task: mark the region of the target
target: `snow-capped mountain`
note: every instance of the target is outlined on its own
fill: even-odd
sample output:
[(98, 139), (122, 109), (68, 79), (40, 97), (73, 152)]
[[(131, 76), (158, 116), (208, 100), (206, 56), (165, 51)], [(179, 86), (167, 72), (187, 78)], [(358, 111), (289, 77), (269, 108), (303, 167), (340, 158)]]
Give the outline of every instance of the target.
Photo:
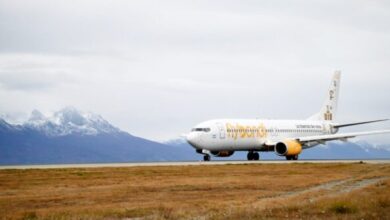
[(4, 119), (0, 118), (0, 131), (14, 131), (21, 130), (22, 128), (22, 126), (18, 125), (12, 125), (5, 121)]
[(113, 133), (120, 132), (120, 130), (109, 123), (99, 115), (93, 113), (87, 112), (88, 113), (81, 112), (76, 109), (72, 107), (68, 107), (56, 112), (51, 116), (47, 117), (37, 110), (33, 110), (30, 117), (27, 122), (23, 124), (24, 127), (36, 130), (41, 132), (49, 136), (65, 136), (70, 134), (89, 135), (96, 135), (100, 133)]
[(11, 124), (0, 118), (0, 164), (50, 164), (73, 163), (92, 163), (115, 162), (146, 161), (162, 161), (185, 160), (194, 160), (196, 157), (191, 148), (174, 147), (131, 135), (113, 126), (99, 115), (92, 113), (87, 113), (81, 112), (71, 107), (67, 107), (47, 117), (35, 109), (28, 120), (20, 125)]
[(191, 145), (189, 145), (184, 137), (178, 137), (176, 138), (170, 139), (163, 142), (165, 144), (174, 146), (183, 145), (184, 145), (188, 144), (189, 147)]

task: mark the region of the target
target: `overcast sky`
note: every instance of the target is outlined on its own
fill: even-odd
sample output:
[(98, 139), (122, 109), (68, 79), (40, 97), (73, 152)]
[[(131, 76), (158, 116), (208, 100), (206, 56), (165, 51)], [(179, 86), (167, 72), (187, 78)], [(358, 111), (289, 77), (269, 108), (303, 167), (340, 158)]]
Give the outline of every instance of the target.
[[(46, 114), (70, 105), (83, 111), (91, 111), (101, 115), (114, 125), (134, 135), (160, 141), (177, 137), (201, 121), (216, 118), (260, 118), (305, 119), (319, 110), (334, 70), (342, 70), (342, 79), (338, 118), (340, 122), (390, 118), (390, 1), (308, 1), (209, 1), (146, 1), (82, 1), (56, 0), (38, 1), (6, 1), (0, 0), (0, 114), (15, 122), (25, 119), (34, 108)], [(356, 128), (360, 130), (390, 128), (388, 122)], [(390, 144), (390, 139), (387, 135), (366, 139), (372, 142)]]

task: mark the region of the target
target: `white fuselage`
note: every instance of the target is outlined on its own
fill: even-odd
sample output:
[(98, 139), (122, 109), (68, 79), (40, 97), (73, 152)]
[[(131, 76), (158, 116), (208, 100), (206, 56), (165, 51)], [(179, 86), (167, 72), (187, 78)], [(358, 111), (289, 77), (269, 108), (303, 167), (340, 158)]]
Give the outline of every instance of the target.
[[(194, 127), (191, 132), (187, 135), (187, 140), (194, 148), (212, 151), (269, 151), (268, 146), (274, 145), (276, 143), (288, 139), (293, 139), (299, 137), (323, 135), (336, 133), (337, 131), (332, 129), (329, 122), (320, 121), (298, 120), (272, 120), (250, 119), (220, 119), (218, 120), (212, 120), (201, 123)], [(311, 147), (315, 145), (306, 144), (303, 148)]]

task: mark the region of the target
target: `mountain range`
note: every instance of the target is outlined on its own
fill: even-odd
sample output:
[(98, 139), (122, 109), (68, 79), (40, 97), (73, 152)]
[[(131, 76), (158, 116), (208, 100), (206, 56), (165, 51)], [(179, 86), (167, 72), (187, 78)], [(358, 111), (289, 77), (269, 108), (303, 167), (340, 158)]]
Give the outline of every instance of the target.
[(97, 163), (143, 161), (162, 161), (185, 160), (194, 160), (193, 150), (190, 148), (181, 148), (177, 146), (171, 146), (134, 136), (113, 126), (100, 116), (92, 113), (83, 113), (70, 106), (54, 113), (51, 117), (46, 117), (35, 109), (28, 120), (24, 123), (20, 125), (14, 125), (7, 122), (3, 119), (0, 119), (0, 164), (45, 164), (68, 163)]
[[(76, 163), (100, 163), (148, 161), (175, 161), (198, 160), (202, 158), (184, 139), (176, 139), (161, 143), (134, 136), (117, 128), (97, 114), (81, 112), (72, 107), (66, 107), (48, 117), (36, 110), (32, 111), (30, 118), (22, 124), (12, 124), (0, 118), (0, 165), (23, 164), (53, 164)], [(353, 143), (331, 142), (327, 145), (316, 147), (306, 150), (300, 155), (300, 159), (359, 159), (390, 158), (390, 151), (383, 146), (373, 146), (364, 142)], [(246, 158), (246, 152), (237, 152), (230, 158), (212, 158), (217, 159), (241, 160)], [(284, 159), (270, 152), (261, 154), (261, 159)]]

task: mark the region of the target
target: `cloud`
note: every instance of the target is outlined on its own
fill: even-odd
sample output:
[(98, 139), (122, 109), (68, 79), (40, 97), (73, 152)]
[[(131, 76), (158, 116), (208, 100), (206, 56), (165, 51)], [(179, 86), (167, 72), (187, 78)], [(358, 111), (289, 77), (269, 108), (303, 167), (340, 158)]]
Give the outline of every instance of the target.
[[(45, 112), (54, 111), (68, 105), (101, 114), (115, 125), (134, 134), (157, 140), (168, 139), (186, 131), (195, 124), (213, 118), (229, 117), (250, 118), (306, 118), (320, 109), (331, 75), (335, 69), (342, 69), (342, 84), (339, 111), (340, 120), (347, 122), (356, 120), (388, 117), (390, 106), (388, 101), (390, 74), (390, 31), (390, 4), (383, 1), (360, 2), (352, 1), (294, 1), (288, 4), (283, 1), (195, 1), (117, 1), (111, 2), (86, 0), (74, 2), (64, 1), (0, 1), (0, 105), (2, 113), (28, 112), (35, 108)], [(385, 128), (389, 124), (378, 124), (376, 128)], [(384, 138), (377, 137), (384, 142), (389, 142)]]
[(64, 67), (59, 61), (61, 59), (57, 57), (29, 54), (2, 54), (0, 57), (0, 85), (3, 89), (10, 90), (15, 90), (31, 92), (32, 91), (46, 90), (60, 85), (65, 83), (69, 83), (73, 80), (68, 72), (74, 72), (69, 68)]
[(189, 79), (181, 78), (173, 78), (169, 79), (149, 80), (141, 81), (137, 81), (131, 82), (138, 85), (142, 85), (154, 89), (175, 93), (182, 92), (189, 93), (193, 93), (205, 95), (208, 92), (214, 90), (227, 91), (237, 89), (245, 89), (245, 87), (233, 83), (223, 82), (214, 81), (214, 82), (201, 81)]

